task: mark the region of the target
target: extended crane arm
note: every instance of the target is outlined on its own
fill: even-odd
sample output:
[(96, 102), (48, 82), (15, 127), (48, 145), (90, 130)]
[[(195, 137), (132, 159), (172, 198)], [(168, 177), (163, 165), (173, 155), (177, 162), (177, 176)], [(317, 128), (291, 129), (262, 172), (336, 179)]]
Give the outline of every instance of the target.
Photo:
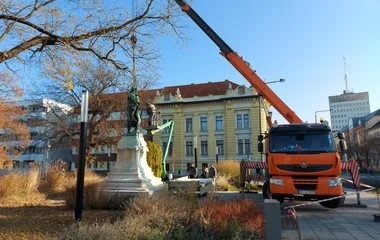
[(243, 76), (257, 91), (261, 95), (286, 119), (289, 123), (302, 123), (302, 120), (273, 92), (261, 78), (257, 75), (255, 71), (250, 68), (249, 64), (245, 61), (225, 43), (207, 23), (193, 10), (189, 4), (182, 0), (176, 0), (176, 2), (181, 8), (203, 31), (219, 48), (222, 54)]
[(171, 142), (173, 133), (174, 126), (174, 122), (171, 120), (160, 126), (157, 126), (157, 128), (153, 130), (148, 130), (148, 134), (151, 135), (153, 135), (158, 132), (161, 131), (166, 128), (169, 127), (169, 134), (167, 144), (165, 150), (164, 148), (162, 163), (162, 169), (161, 173), (163, 180), (166, 176), (166, 159), (168, 155)]

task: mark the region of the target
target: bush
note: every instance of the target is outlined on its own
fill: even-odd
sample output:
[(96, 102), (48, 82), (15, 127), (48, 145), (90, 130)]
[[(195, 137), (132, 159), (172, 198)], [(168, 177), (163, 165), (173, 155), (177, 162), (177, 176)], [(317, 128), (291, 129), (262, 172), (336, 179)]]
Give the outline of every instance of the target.
[(162, 161), (163, 153), (160, 146), (150, 141), (148, 141), (147, 144), (147, 146), (149, 150), (147, 154), (147, 162), (148, 164), (151, 168), (155, 177), (161, 177), (162, 165)]
[[(83, 198), (84, 200), (83, 209), (96, 208), (101, 208), (104, 203), (104, 199), (105, 197), (103, 193), (99, 191), (103, 178), (93, 172), (86, 169), (85, 173)], [(76, 199), (77, 179), (77, 172), (71, 176), (67, 175), (67, 187), (65, 191), (66, 207), (70, 209), (75, 208)]]
[(222, 160), (224, 161), (219, 161), (219, 162), (216, 167), (219, 175), (231, 176), (233, 178), (239, 177), (240, 175), (240, 162), (236, 160)]
[(108, 222), (92, 224), (80, 223), (78, 227), (72, 227), (62, 234), (59, 238), (64, 240), (75, 239), (107, 239), (111, 240), (116, 239), (193, 239), (262, 239), (263, 227), (264, 222), (261, 213), (256, 207), (255, 203), (249, 200), (240, 199), (228, 202), (206, 199), (204, 203), (199, 203), (196, 195), (192, 194), (180, 193), (175, 195), (171, 194), (166, 190), (151, 196), (139, 196), (128, 202), (125, 218), (112, 223)]
[[(229, 187), (229, 189), (238, 189), (240, 186), (240, 162), (236, 160), (224, 160), (219, 162), (217, 166), (218, 176), (223, 176), (228, 179)], [(224, 178), (223, 181), (225, 180)]]
[(67, 165), (64, 161), (60, 160), (56, 161), (47, 167), (46, 174), (46, 183), (47, 191), (54, 194), (55, 193), (60, 193), (64, 192), (68, 184), (67, 179), (68, 177), (65, 171), (67, 166)]
[(0, 198), (19, 197), (25, 199), (31, 198), (39, 194), (38, 188), (40, 183), (40, 171), (36, 168), (28, 170), (18, 171), (13, 170), (13, 171), (5, 175), (0, 177)]
[(230, 239), (234, 237), (248, 234), (248, 235), (258, 237), (263, 235), (264, 224), (264, 220), (262, 212), (258, 210), (257, 205), (252, 200), (246, 199), (235, 199), (230, 201), (217, 200), (209, 201), (203, 204), (197, 212), (198, 217), (202, 220), (203, 226), (217, 238), (225, 238)]
[(233, 182), (232, 178), (229, 176), (224, 175), (220, 174), (222, 175), (218, 175), (215, 180), (215, 187), (217, 191), (224, 191), (237, 190), (237, 187), (231, 184), (231, 182)]

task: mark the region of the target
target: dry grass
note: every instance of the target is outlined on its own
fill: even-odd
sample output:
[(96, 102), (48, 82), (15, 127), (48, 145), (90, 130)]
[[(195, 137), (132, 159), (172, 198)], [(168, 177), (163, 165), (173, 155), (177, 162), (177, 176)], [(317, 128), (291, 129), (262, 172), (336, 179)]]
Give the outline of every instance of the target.
[[(84, 190), (83, 194), (84, 202), (83, 209), (100, 209), (105, 195), (100, 191), (100, 187), (103, 180), (103, 178), (92, 171), (85, 170)], [(77, 172), (76, 172), (67, 178), (67, 185), (65, 191), (66, 208), (70, 209), (74, 209), (76, 201), (77, 181)]]
[(249, 237), (250, 240), (253, 237), (259, 237), (263, 235), (264, 225), (264, 216), (252, 200), (244, 199), (235, 199), (228, 201), (218, 200), (217, 199), (206, 202), (198, 209), (197, 214), (198, 218), (200, 218), (205, 228), (211, 232), (213, 236), (218, 236), (218, 238), (222, 238), (231, 239), (236, 236), (236, 232), (240, 227), (241, 231), (240, 234), (247, 235), (245, 236), (240, 235), (240, 237)]
[[(72, 226), (74, 222), (74, 211), (68, 211), (65, 207), (64, 200), (50, 199), (39, 199), (38, 203), (31, 199), (29, 201), (26, 206), (13, 206), (5, 205), (0, 207), (0, 239), (25, 240), (31, 240), (52, 239), (56, 238), (66, 230)], [(123, 217), (125, 213), (118, 211), (83, 210), (83, 223), (90, 224), (101, 221), (112, 221)]]
[(237, 199), (229, 202), (218, 200), (207, 199), (201, 203), (191, 194), (182, 193), (174, 195), (164, 191), (156, 195), (150, 197), (146, 196), (140, 196), (130, 201), (127, 209), (125, 218), (119, 221), (90, 224), (81, 224), (77, 227), (73, 227), (64, 232), (59, 239), (65, 240), (84, 239), (112, 240), (121, 239), (233, 239), (263, 239), (263, 227), (264, 223), (262, 214), (252, 201), (243, 199)]
[[(41, 176), (38, 170), (31, 170), (27, 174), (13, 173), (0, 177), (0, 239), (116, 239), (219, 239), (224, 238), (251, 239), (261, 239), (262, 227), (260, 223), (261, 216), (255, 206), (244, 202), (234, 201), (229, 204), (223, 201), (216, 201), (210, 198), (199, 201), (196, 195), (184, 192), (180, 192), (174, 195), (168, 191), (163, 191), (152, 196), (140, 196), (128, 201), (123, 197), (106, 196), (100, 189), (103, 178), (92, 172), (86, 170), (85, 179), (83, 221), (79, 224), (74, 224), (74, 213), (76, 189), (76, 172), (63, 173), (57, 164), (48, 169), (45, 180), (41, 182)], [(100, 210), (98, 209), (126, 209), (123, 211)], [(249, 212), (249, 220), (242, 212)], [(222, 221), (232, 222), (223, 226)], [(218, 225), (220, 231), (214, 231)], [(225, 216), (220, 215), (223, 211)]]
[[(220, 177), (221, 178), (216, 180), (216, 182), (217, 186), (219, 181), (220, 190), (236, 190), (240, 188), (240, 162), (236, 160), (225, 160), (220, 162), (219, 162), (217, 166), (216, 166), (218, 173), (218, 177)], [(227, 180), (228, 184), (225, 184)]]
[[(34, 168), (26, 172), (15, 171), (0, 177), (0, 239), (51, 239), (58, 236), (72, 225), (74, 221), (74, 210), (68, 210), (64, 198), (64, 192), (68, 186), (74, 186), (76, 183), (76, 174), (71, 172), (63, 172), (58, 163), (48, 168), (45, 179), (43, 179), (38, 169)], [(90, 224), (95, 222), (119, 219), (125, 215), (122, 211), (83, 210), (83, 222)], [(87, 171), (85, 178), (85, 182), (90, 185), (101, 181), (102, 179), (92, 172)], [(92, 195), (88, 194), (84, 197), (91, 199)], [(93, 193), (94, 188), (86, 189)]]
[(216, 167), (219, 175), (231, 176), (233, 178), (240, 176), (240, 162), (236, 160), (223, 160), (218, 163)]
[(23, 198), (38, 195), (40, 194), (38, 190), (40, 183), (40, 171), (37, 169), (33, 169), (27, 172), (12, 172), (0, 177), (0, 198), (4, 200), (4, 199), (9, 198)]
[(68, 174), (65, 171), (67, 164), (60, 160), (55, 162), (47, 167), (46, 176), (46, 187), (50, 192), (51, 194), (55, 194), (64, 192), (67, 187), (68, 183), (67, 181), (68, 177), (67, 178)]
[(230, 183), (233, 182), (233, 178), (227, 175), (218, 175), (216, 179), (215, 180), (215, 187), (217, 191), (234, 191), (238, 189), (238, 188)]

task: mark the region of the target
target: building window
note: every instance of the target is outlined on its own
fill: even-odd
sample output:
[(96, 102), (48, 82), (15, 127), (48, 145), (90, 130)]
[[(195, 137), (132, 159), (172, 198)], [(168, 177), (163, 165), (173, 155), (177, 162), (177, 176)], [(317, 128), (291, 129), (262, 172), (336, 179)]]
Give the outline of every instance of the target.
[(217, 140), (216, 142), (217, 150), (218, 148), (217, 153), (219, 155), (224, 155), (224, 141), (222, 140)]
[[(171, 141), (168, 151), (168, 156), (171, 156), (172, 154), (172, 143)], [(164, 154), (167, 144), (167, 142), (163, 142), (163, 150), (162, 150)]]
[(207, 117), (201, 117), (200, 119), (201, 127), (201, 131), (207, 131), (208, 130), (207, 125)]
[(192, 118), (186, 118), (186, 132), (192, 132), (193, 130), (193, 123)]
[[(162, 132), (165, 133), (169, 133), (169, 128), (167, 127), (163, 129)], [(173, 119), (163, 119), (163, 124), (164, 124), (172, 120)]]
[(251, 146), (250, 139), (239, 139), (238, 142), (238, 155), (252, 154), (251, 153)]
[(164, 95), (164, 99), (165, 101), (169, 101), (170, 99), (170, 93), (165, 93)]
[(251, 148), (250, 139), (245, 139), (245, 143), (243, 144), (245, 144), (244, 151), (245, 149), (245, 154), (251, 154)]
[(237, 129), (248, 129), (249, 127), (249, 114), (247, 113), (245, 114), (237, 114)]
[(208, 141), (201, 141), (201, 155), (206, 156), (208, 155)]
[(223, 117), (221, 116), (216, 116), (215, 119), (215, 125), (216, 131), (222, 131), (223, 129)]
[(186, 156), (193, 156), (193, 142), (191, 141), (186, 141)]

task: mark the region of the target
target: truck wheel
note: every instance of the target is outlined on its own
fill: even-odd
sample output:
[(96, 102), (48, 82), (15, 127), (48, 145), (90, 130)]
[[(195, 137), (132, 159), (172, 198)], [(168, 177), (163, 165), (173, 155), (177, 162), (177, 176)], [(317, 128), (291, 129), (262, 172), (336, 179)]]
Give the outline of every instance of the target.
[(272, 195), (270, 191), (270, 185), (269, 180), (266, 180), (264, 184), (263, 185), (262, 191), (263, 193), (263, 198), (266, 199), (272, 199)]
[(321, 205), (326, 208), (331, 208), (331, 209), (335, 208), (339, 208), (340, 207), (344, 204), (345, 200), (345, 197), (341, 197), (343, 198), (334, 199), (329, 201), (320, 202), (320, 206)]

